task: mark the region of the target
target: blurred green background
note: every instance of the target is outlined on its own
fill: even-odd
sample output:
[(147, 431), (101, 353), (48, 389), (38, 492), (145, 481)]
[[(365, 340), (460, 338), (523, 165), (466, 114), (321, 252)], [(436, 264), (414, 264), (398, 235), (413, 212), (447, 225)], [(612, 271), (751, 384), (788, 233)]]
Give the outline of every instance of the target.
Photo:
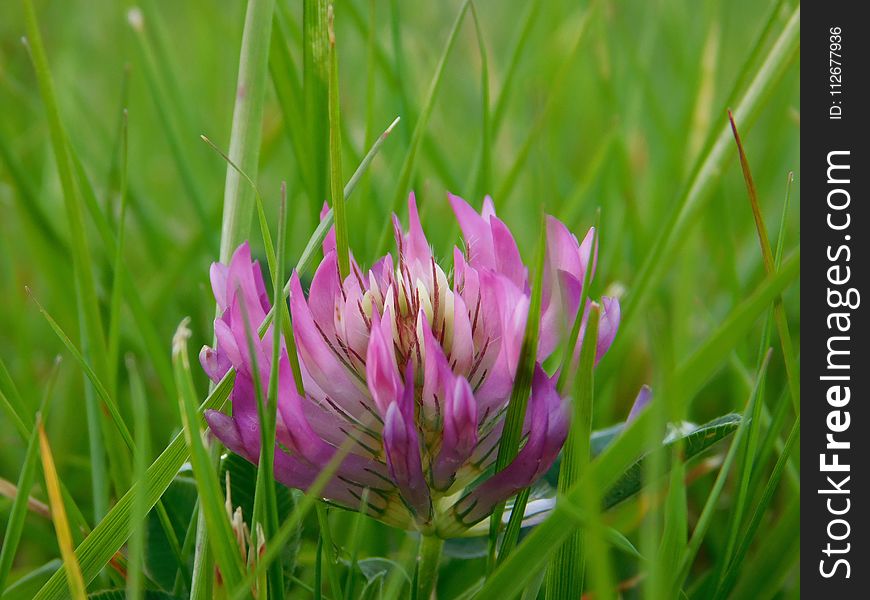
[[(629, 299), (639, 271), (688, 186), (698, 160), (727, 122), (726, 110), (746, 88), (795, 7), (791, 2), (638, 0), (593, 3), (557, 0), (544, 2), (479, 0), (476, 5), (487, 58), (492, 149), (491, 173), (480, 176), (482, 121), (481, 54), (472, 19), (467, 14), (446, 67), (412, 180), (429, 240), (446, 263), (459, 236), (444, 195), (447, 189), (478, 205), (487, 192), (516, 236), (524, 257), (532, 257), (540, 210), (557, 215), (581, 238), (601, 208), (601, 251), (593, 294), (618, 293)], [(192, 316), (193, 348), (210, 341), (214, 308), (207, 268), (216, 259), (226, 163), (198, 137), (204, 133), (222, 149), (228, 147), (245, 2), (149, 0), (133, 17), (142, 32), (130, 28), (131, 3), (102, 0), (36, 1), (64, 124), (111, 229), (117, 229), (119, 136), (122, 106), (129, 110), (129, 206), (124, 256), (149, 323), (149, 334), (125, 305), (122, 315), (121, 352), (135, 355), (147, 378), (153, 448), (161, 449), (180, 426), (176, 400), (167, 396), (145, 336), (150, 335), (168, 360), (171, 334), (184, 316)], [(55, 355), (64, 355), (48, 427), (61, 476), (88, 515), (90, 487), (82, 375), (25, 291), (25, 285), (74, 339), (78, 339), (68, 228), (44, 112), (26, 50), (21, 5), (7, 0), (0, 7), (0, 356), (30, 411), (36, 409)], [(642, 312), (620, 331), (617, 349), (602, 362), (597, 380), (596, 428), (623, 419), (637, 390), (681, 362), (763, 278), (764, 269), (734, 145), (730, 146), (675, 254), (663, 258), (664, 277), (653, 286)], [(349, 204), (350, 241), (359, 262), (371, 265), (379, 238), (387, 227), (399, 172), (459, 2), (340, 1), (336, 8), (345, 174), (349, 176), (373, 138), (397, 116), (403, 117)], [(786, 249), (799, 245), (800, 137), (799, 60), (797, 54), (772, 76), (758, 110), (739, 123), (771, 237), (779, 230), (789, 171), (797, 174), (785, 227)], [(274, 224), (280, 181), (288, 184), (291, 217), (287, 256), (296, 259), (313, 229), (323, 198), (309, 197), (294, 142), (306, 125), (292, 119), (279, 94), (302, 82), (301, 2), (277, 0), (293, 70), (274, 65), (266, 102), (258, 184)], [(699, 393), (685, 416), (697, 423), (743, 407), (748, 397), (747, 372), (754, 372), (762, 323)], [(58, 555), (50, 520), (30, 515), (16, 564), (19, 574)], [(106, 318), (111, 290), (113, 248), (104, 246), (93, 218), (87, 218), (90, 250)], [(0, 478), (15, 482), (24, 450), (9, 420), (0, 418)], [(782, 356), (774, 353), (766, 401), (773, 406), (786, 386)], [(689, 485), (689, 515), (696, 515), (713, 482), (708, 473)], [(797, 284), (785, 296), (786, 313), (798, 348), (800, 316)], [(706, 561), (725, 533), (714, 528), (699, 560)], [(121, 408), (129, 416), (126, 373), (119, 368)], [(255, 224), (250, 238), (262, 260), (262, 244)], [(12, 502), (0, 497), (0, 519), (5, 520)], [(383, 539), (370, 552), (389, 552)], [(39, 484), (33, 495), (46, 498)]]

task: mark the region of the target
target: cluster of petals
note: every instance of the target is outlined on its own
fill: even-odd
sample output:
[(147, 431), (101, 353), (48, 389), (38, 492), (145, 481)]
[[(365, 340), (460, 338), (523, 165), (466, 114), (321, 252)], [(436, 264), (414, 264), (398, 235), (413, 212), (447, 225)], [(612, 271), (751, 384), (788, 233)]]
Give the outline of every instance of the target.
[[(565, 337), (578, 310), (586, 271), (595, 267), (592, 229), (581, 242), (559, 221), (548, 216), (537, 360), (518, 454), (502, 471), (493, 470), (525, 332), (531, 298), (529, 274), (508, 226), (496, 216), (492, 200), (487, 196), (479, 213), (458, 196), (448, 196), (462, 232), (464, 246), (454, 248), (452, 270), (439, 265), (424, 234), (413, 194), (408, 202), (409, 226), (405, 232), (396, 216), (393, 221), (398, 253), (384, 256), (365, 272), (351, 256), (350, 274), (341, 279), (333, 232), (323, 241), (324, 256), (306, 294), (297, 273), (291, 276), (289, 306), (301, 381), (298, 387), (286, 346), (282, 346), (278, 368), (277, 441), (274, 451), (276, 479), (288, 487), (307, 489), (340, 449), (346, 452), (321, 494), (326, 501), (354, 510), (361, 509), (364, 490), (368, 490), (365, 509), (371, 516), (395, 526), (450, 538), (487, 517), (496, 505), (538, 480), (552, 464), (568, 435), (570, 403), (557, 392), (557, 376), (545, 373), (543, 362), (566, 343)], [(247, 331), (255, 331), (272, 309), (259, 266), (246, 243), (237, 249), (228, 265), (215, 263), (211, 269), (212, 288), (222, 314), (215, 322), (215, 347), (203, 347), (199, 360), (211, 379), (218, 382), (232, 366), (237, 372), (232, 393), (232, 417), (212, 410), (205, 415), (212, 431), (230, 450), (256, 463), (261, 451), (254, 378), (259, 376), (265, 390), (271, 368), (272, 329), (253, 345), (257, 356), (250, 357)], [(598, 360), (612, 344), (619, 322), (619, 305), (616, 299), (603, 298), (597, 345)]]

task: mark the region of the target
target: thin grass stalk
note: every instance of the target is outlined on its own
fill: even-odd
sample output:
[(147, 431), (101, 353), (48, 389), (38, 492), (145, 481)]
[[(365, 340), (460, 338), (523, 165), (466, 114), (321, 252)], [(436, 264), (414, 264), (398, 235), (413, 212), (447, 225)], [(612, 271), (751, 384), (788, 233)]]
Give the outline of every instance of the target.
[[(279, 390), (279, 364), (281, 353), (281, 336), (285, 323), (285, 310), (279, 310), (276, 314), (274, 327), (272, 355), (272, 370), (270, 374), (268, 394), (268, 422), (265, 448), (272, 448), (275, 444), (275, 431), (277, 420), (277, 409)], [(282, 303), (281, 275), (284, 270), (286, 243), (287, 215), (287, 207), (286, 184), (282, 184), (281, 203), (279, 207), (276, 270), (279, 276), (273, 279), (273, 304)], [(274, 463), (273, 458), (268, 463), (264, 463), (258, 471), (258, 477), (261, 471), (268, 500), (267, 505), (271, 504), (275, 510), (267, 510), (267, 527), (265, 528), (267, 540), (273, 536), (279, 527), (279, 518), (275, 494)], [(276, 562), (269, 571), (269, 597), (281, 600), (284, 596), (284, 582), (282, 565)], [(296, 354), (294, 347), (289, 350)], [(291, 325), (287, 319), (287, 326)]]
[[(535, 261), (535, 273), (523, 339), (519, 355), (511, 394), (508, 404), (494, 468), (496, 473), (505, 468), (518, 454), (536, 360), (540, 327), (543, 280), (547, 241), (546, 234), (546, 220), (542, 217)], [(487, 557), (488, 573), (495, 566), (497, 540), (505, 505), (504, 501), (496, 506), (490, 517), (489, 548)], [(514, 505), (514, 512), (524, 513), (524, 505)], [(525, 494), (519, 498), (527, 499), (529, 495)]]
[(219, 567), (222, 580), (228, 588), (232, 589), (242, 580), (243, 568), (239, 548), (223, 503), (223, 494), (207, 448), (203, 442), (199, 416), (196, 407), (196, 394), (191, 377), (189, 360), (187, 353), (187, 343), (190, 333), (185, 319), (179, 326), (173, 340), (173, 362), (175, 369), (184, 429), (184, 437), (190, 453), (190, 459), (199, 492), (200, 507), (207, 523), (209, 546)]
[[(24, 527), (30, 493), (35, 481), (39, 451), (39, 435), (38, 428), (34, 427), (29, 435), (23, 463), (16, 487), (17, 492), (9, 513), (0, 554), (0, 595), (6, 588), (6, 584)], [(36, 417), (37, 423), (47, 418), (49, 403), (52, 396), (60, 364), (60, 356), (55, 362), (46, 382), (45, 390)]]
[(342, 184), (342, 173), (341, 142), (342, 138), (340, 112), (338, 66), (334, 21), (334, 4), (330, 3), (328, 7), (328, 44), (329, 66), (328, 99), (329, 145), (329, 172), (330, 192), (335, 221), (336, 248), (339, 276), (342, 281), (350, 274), (348, 230), (347, 217)]
[[(76, 551), (86, 581), (90, 582), (109, 561), (126, 540), (129, 533), (129, 519), (133, 495), (140, 484), (136, 483), (118, 502), (107, 515), (87, 536)], [(146, 480), (149, 510), (159, 500), (188, 456), (183, 434), (178, 433), (148, 469)], [(198, 415), (208, 409), (221, 409), (229, 396), (236, 372), (232, 368), (199, 406)], [(398, 122), (398, 117), (377, 140), (346, 185), (344, 191), (346, 199), (350, 196), (389, 134)], [(36, 595), (37, 599), (61, 600), (64, 596), (64, 584), (62, 573), (51, 576)], [(313, 258), (314, 252), (312, 248), (319, 246), (328, 231), (328, 227), (319, 227), (312, 236), (297, 264), (297, 270), (302, 273)], [(265, 557), (277, 558), (274, 544), (282, 545), (290, 539), (299, 520), (293, 517), (283, 524), (273, 541), (273, 555), (268, 548)], [(258, 331), (258, 335), (263, 336), (274, 318), (274, 305)], [(327, 478), (315, 482), (310, 489), (313, 493), (325, 485)], [(289, 292), (289, 280), (282, 289), (282, 303), (286, 303)], [(201, 539), (196, 537), (192, 543), (200, 543)], [(198, 556), (203, 557), (208, 552), (200, 552)], [(30, 431), (23, 437), (26, 441)], [(198, 519), (205, 518), (199, 513)], [(239, 591), (242, 597), (245, 591)], [(343, 452), (349, 451), (350, 445)]]
[[(279, 310), (276, 314), (273, 330), (273, 351), (269, 379), (269, 396), (268, 405), (265, 399), (255, 343), (247, 307), (242, 303), (241, 307), (245, 328), (248, 351), (252, 362), (251, 366), (256, 398), (258, 419), (260, 424), (260, 453), (256, 478), (252, 522), (252, 546), (256, 548), (261, 541), (266, 542), (278, 526), (279, 521), (274, 478), (274, 456), (277, 407), (277, 381), (279, 369), (280, 345), (280, 326), (284, 311)], [(268, 593), (269, 597), (283, 596), (283, 577), (280, 569), (281, 565), (276, 563), (267, 575)], [(257, 531), (262, 529), (264, 539), (260, 540)], [(260, 580), (257, 589), (262, 589)]]
[[(733, 113), (728, 111), (729, 120), (737, 148), (742, 172), (744, 177), (763, 260), (765, 271), (769, 276), (776, 268), (775, 259), (772, 251), (766, 226), (763, 218), (757, 193), (751, 171), (737, 127)], [(799, 370), (782, 300), (780, 296), (774, 302), (773, 308), (775, 321), (786, 368), (788, 385), (792, 398), (795, 414), (800, 414), (800, 391)]]
[(349, 439), (340, 446), (306, 491), (295, 509), (281, 525), (255, 567), (249, 571), (242, 582), (228, 593), (229, 600), (242, 600), (247, 597), (254, 582), (263, 575), (273, 562), (282, 556), (285, 546), (294, 534), (298, 525), (320, 501), (319, 496), (355, 443), (353, 439)]
[(323, 580), (323, 570), (322, 566), (323, 560), (323, 539), (318, 530), (317, 543), (315, 553), (314, 578), (313, 593), (313, 598), (316, 600), (320, 600), (323, 596), (322, 590)]
[[(305, 128), (294, 125), (305, 122), (303, 92), (296, 66), (290, 52), (290, 27), (289, 5), (285, 3), (277, 3), (272, 32), (272, 42), (269, 61), (270, 74), (284, 121), (284, 129), (288, 137), (296, 162), (298, 173), (309, 200), (316, 197), (314, 186), (314, 172), (316, 168), (308, 150), (309, 141)], [(312, 199), (304, 211), (297, 211), (297, 217), (300, 212), (308, 217), (312, 225), (316, 224), (319, 207)]]
[(112, 285), (108, 334), (108, 339), (109, 389), (114, 397), (118, 396), (117, 384), (118, 378), (118, 357), (119, 353), (123, 281), (121, 273), (123, 266), (123, 251), (126, 226), (127, 196), (128, 132), (128, 115), (126, 108), (122, 111), (120, 139), (120, 164), (118, 168), (120, 181), (120, 206), (113, 272), (114, 276)]
[(417, 566), (415, 587), (417, 600), (430, 600), (436, 596), (436, 588), (441, 556), (444, 540), (437, 536), (423, 535), (420, 539), (420, 546)]
[[(744, 438), (749, 427), (751, 419), (743, 418), (723, 462), (713, 486), (706, 500), (700, 516), (682, 555), (677, 563), (677, 569), (673, 581), (673, 590), (678, 589), (686, 578), (709, 528), (712, 523), (713, 514), (717, 507), (719, 498), (723, 490), (738, 450), (742, 447)], [(756, 404), (763, 401), (759, 393), (765, 376), (771, 353), (767, 352), (766, 356), (756, 376), (756, 381), (749, 399), (744, 410), (744, 415), (750, 415), (754, 413), (754, 408)]]
[[(145, 593), (143, 575), (145, 556), (145, 529), (147, 521), (147, 501), (145, 487), (140, 485), (132, 506), (131, 517), (132, 530), (128, 547), (127, 599), (141, 600)], [(136, 450), (134, 457), (133, 480), (141, 482), (145, 476), (149, 457), (149, 440), (148, 413), (143, 384), (134, 359), (128, 356), (127, 369), (130, 380), (130, 394), (134, 418)]]
[[(62, 123), (53, 82), (32, 0), (23, 0), (27, 35), (26, 42), (36, 74), (37, 81), (49, 124), (49, 132), (62, 189), (71, 238), (76, 301), (80, 325), (82, 346), (86, 355), (92, 355), (98, 373), (107, 373), (105, 341), (85, 228), (83, 201), (76, 179), (72, 154), (67, 135)], [(95, 520), (100, 520), (108, 508), (108, 489), (105, 482), (106, 459), (100, 439), (101, 433), (100, 415), (91, 392), (85, 382), (85, 394), (91, 466), (91, 478)]]
[(733, 559), (727, 567), (725, 573), (714, 594), (717, 597), (727, 597), (733, 588), (737, 578), (738, 572), (768, 508), (772, 500), (795, 445), (799, 442), (800, 434), (800, 415), (798, 415), (787, 438), (786, 442), (765, 487), (762, 497), (757, 504), (752, 517)]
[(157, 60), (146, 30), (149, 24), (140, 9), (134, 8), (127, 13), (128, 23), (134, 33), (134, 38), (140, 58), (139, 63), (142, 67), (142, 72), (163, 127), (164, 133), (183, 185), (191, 201), (193, 209), (210, 250), (218, 250), (214, 237), (211, 233), (212, 222), (207, 209), (206, 195), (192, 169), (183, 141), (184, 137), (175, 115), (181, 111), (170, 98), (160, 77)]
[(336, 598), (341, 598), (343, 593), (337, 570), (336, 571), (338, 562), (337, 557), (336, 547), (333, 542), (332, 534), (328, 516), (328, 508), (326, 504), (322, 502), (317, 502), (315, 508), (319, 529), (319, 538), (322, 542), (323, 546), (322, 551), (322, 568), (326, 575), (330, 590), (330, 596)]
[[(139, 486), (144, 484), (147, 488), (147, 506), (149, 510), (154, 506), (174, 479), (179, 470), (188, 458), (187, 448), (183, 432), (177, 434), (148, 469), (144, 482), (136, 482), (113, 507), (107, 515), (87, 536), (75, 551), (82, 569), (83, 576), (87, 582), (93, 580), (129, 537), (133, 501)], [(220, 409), (227, 399), (231, 390), (235, 373), (230, 371), (199, 406), (198, 415), (208, 409)], [(59, 600), (65, 597), (63, 574), (54, 574), (39, 591), (35, 598), (41, 600), (46, 599)]]
[[(741, 465), (737, 494), (733, 509), (730, 514), (727, 539), (724, 552), (717, 567), (718, 585), (722, 585), (726, 568), (736, 547), (746, 505), (751, 500), (750, 484), (755, 465), (759, 464), (753, 458), (757, 455), (758, 439), (761, 433), (760, 419), (762, 403), (758, 403), (744, 451), (746, 457)], [(768, 275), (775, 272), (781, 258), (781, 248), (777, 249), (776, 259), (771, 249), (766, 226), (761, 211), (751, 171), (733, 114), (729, 111), (729, 120), (737, 148), (742, 172), (746, 186), (761, 250), (765, 270)], [(800, 412), (799, 398), (800, 386), (798, 379), (799, 374), (781, 296), (777, 296), (773, 304), (773, 315), (779, 336), (787, 374), (788, 387), (796, 415)], [(764, 339), (766, 343), (770, 336), (769, 322), (765, 323)]]
[[(273, 18), (274, 0), (248, 0), (239, 63), (238, 77), (228, 156), (236, 164), (253, 178), (257, 177), (262, 128), (263, 106), (267, 81), (269, 46)], [(253, 192), (235, 169), (228, 167), (226, 173), (220, 248), (220, 261), (227, 262), (237, 246), (247, 238), (254, 210)]]
[(344, 586), (344, 596), (345, 600), (353, 600), (353, 595), (355, 584), (356, 571), (358, 567), (358, 552), (361, 539), (365, 539), (366, 524), (367, 526), (366, 517), (368, 502), (369, 488), (364, 488), (361, 493), (360, 508), (354, 519), (353, 531), (348, 550), (350, 557), (350, 563)]
[(327, 168), (329, 155), (328, 100), (329, 62), (328, 45), (327, 0), (303, 0), (303, 84), (305, 124), (308, 136), (308, 154), (313, 166), (313, 197), (309, 198), (314, 208), (318, 209), (327, 197), (329, 189)]
[(471, 9), (478, 45), (481, 64), (481, 158), (478, 173), (477, 196), (482, 197), (486, 194), (492, 193), (492, 152), (491, 148), (492, 144), (490, 125), (490, 95), (489, 78), (488, 55), (479, 17), (474, 3), (472, 2)]
[[(168, 396), (172, 396), (175, 392), (171, 366), (164, 347), (164, 341), (160, 337), (153, 323), (150, 313), (146, 310), (138, 289), (128, 269), (124, 266), (122, 257), (122, 269), (116, 273), (120, 276), (127, 305), (136, 324), (142, 340), (144, 350), (151, 358), (155, 370)], [(117, 240), (110, 227), (108, 219), (99, 208), (93, 189), (80, 162), (73, 156), (78, 178), (89, 214), (96, 226), (104, 252), (108, 258), (114, 256), (117, 248)], [(128, 201), (133, 199), (128, 196)]]
[[(589, 309), (574, 384), (572, 424), (562, 454), (557, 493), (563, 496), (575, 485), (591, 460), (590, 441), (592, 421), (592, 403), (594, 395), (594, 367), (597, 345), (600, 308), (594, 303)], [(546, 600), (572, 600), (582, 593), (585, 564), (584, 533), (578, 530), (557, 550), (554, 558), (548, 567), (546, 578)], [(581, 304), (580, 312), (585, 312), (585, 306)], [(587, 271), (592, 271), (591, 262)], [(574, 347), (569, 343), (569, 350)]]
[[(650, 444), (647, 433), (658, 404), (664, 401), (656, 394), (647, 410), (643, 411), (604, 452), (591, 462), (588, 470), (568, 493), (563, 501), (557, 503), (552, 515), (534, 529), (520, 546), (490, 576), (478, 596), (478, 600), (494, 600), (503, 598), (519, 587), (528, 583), (537, 571), (549, 558), (554, 550), (581, 524), (576, 514), (568, 509), (566, 505), (583, 506), (582, 485), (590, 485), (600, 489), (608, 489), (618, 478)], [(705, 380), (725, 354), (739, 341), (774, 298), (799, 272), (799, 251), (787, 259), (774, 277), (768, 278), (725, 319), (719, 330), (679, 368), (671, 380), (686, 378), (694, 369), (696, 379)]]
[[(629, 329), (637, 315), (641, 314), (651, 292), (661, 279), (683, 240), (687, 238), (686, 233), (701, 207), (726, 158), (730, 135), (730, 127), (726, 124), (716, 136), (708, 151), (699, 158), (698, 165), (673, 213), (664, 225), (658, 229), (659, 234), (641, 267), (623, 311), (621, 327), (624, 331)], [(800, 17), (800, 7), (796, 5), (787, 24), (767, 54), (764, 61), (746, 91), (739, 99), (734, 112), (737, 119), (742, 122), (749, 121), (759, 108), (765, 95), (774, 87), (784, 67), (793, 57), (799, 49)], [(622, 344), (618, 338), (615, 342), (617, 352)]]
[[(414, 128), (406, 155), (399, 173), (396, 189), (390, 206), (392, 212), (398, 212), (404, 199), (407, 195), (416, 164), (416, 158), (422, 142), (442, 82), (445, 65), (456, 40), (459, 28), (470, 4), (470, 0), (465, 0), (462, 4), (452, 25), (428, 89), (421, 112)], [(382, 255), (385, 249), (390, 235), (391, 229), (385, 227), (376, 248), (376, 255)]]

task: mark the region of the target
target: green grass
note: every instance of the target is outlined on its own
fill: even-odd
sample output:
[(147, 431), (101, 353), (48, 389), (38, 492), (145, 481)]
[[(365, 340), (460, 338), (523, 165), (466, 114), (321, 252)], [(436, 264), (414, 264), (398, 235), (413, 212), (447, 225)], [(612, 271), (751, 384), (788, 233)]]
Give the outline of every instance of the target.
[[(0, 498), (0, 593), (3, 598), (68, 597), (67, 571), (90, 592), (155, 589), (167, 578), (175, 582), (168, 593), (209, 593), (219, 564), (228, 597), (244, 598), (253, 583), (268, 581), (276, 598), (405, 598), (414, 587), (419, 539), (364, 517), (320, 505), (313, 495), (296, 494), (290, 517), (282, 520), (268, 477), (250, 478), (254, 512), (265, 521), (266, 552), (256, 567), (238, 562), (223, 503), (223, 484), (199, 435), (202, 408), (224, 405), (233, 376), (213, 388), (180, 348), (172, 362), (172, 333), (187, 316), (191, 349), (211, 343), (214, 312), (207, 267), (247, 238), (264, 266), (270, 295), (279, 298), (292, 266), (310, 278), (327, 226), (315, 227), (323, 201), (333, 205), (345, 273), (347, 249), (364, 266), (392, 244), (391, 210), (404, 217), (407, 192), (415, 190), (427, 236), (443, 265), (460, 237), (444, 195), (451, 190), (478, 206), (488, 192), (535, 276), (541, 206), (581, 237), (597, 220), (600, 251), (589, 298), (620, 294), (624, 315), (616, 343), (595, 371), (593, 387), (569, 386), (582, 402), (571, 447), (582, 451), (557, 484), (562, 498), (548, 520), (519, 534), (516, 518), (505, 535), (448, 541), (437, 578), (439, 598), (571, 597), (552, 583), (582, 556), (586, 571), (571, 574), (598, 597), (799, 598), (798, 551), (800, 307), (799, 184), (782, 187), (792, 171), (800, 182), (799, 5), (793, 1), (536, 1), (416, 3), (340, 0), (334, 8), (334, 47), (327, 0), (169, 3), (105, 3), (11, 0), (0, 18), (0, 441), (0, 479), (24, 493)], [(731, 412), (745, 416), (732, 435), (694, 458), (691, 438), (659, 448), (666, 421), (705, 423)], [(623, 421), (639, 388), (647, 382), (654, 390), (651, 407), (602, 452), (587, 459), (580, 435)], [(205, 492), (190, 522), (180, 522), (172, 488), (180, 483)], [(599, 508), (616, 486), (641, 487), (620, 503)], [(733, 112), (747, 158), (742, 170), (727, 111)], [(276, 380), (259, 391), (267, 423)], [(55, 522), (33, 509), (27, 494), (55, 510)], [(292, 325), (284, 310), (274, 318), (285, 334)], [(516, 435), (505, 440), (505, 457), (516, 452)], [(41, 468), (52, 457), (57, 477)], [(157, 577), (157, 559), (170, 576)]]

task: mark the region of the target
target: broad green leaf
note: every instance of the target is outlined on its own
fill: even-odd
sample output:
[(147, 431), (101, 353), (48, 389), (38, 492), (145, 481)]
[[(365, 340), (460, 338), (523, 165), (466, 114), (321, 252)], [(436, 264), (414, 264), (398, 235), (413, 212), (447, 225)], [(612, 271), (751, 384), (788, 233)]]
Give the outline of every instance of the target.
[[(737, 414), (729, 414), (713, 420), (692, 430), (688, 433), (669, 440), (663, 445), (660, 451), (664, 451), (667, 457), (671, 455), (671, 450), (679, 444), (683, 444), (683, 452), (686, 461), (692, 459), (732, 433), (738, 428), (742, 420), (741, 416)], [(630, 497), (637, 493), (644, 486), (643, 475), (643, 465), (648, 458), (644, 457), (635, 462), (604, 495), (603, 502), (604, 509), (610, 508)]]
[[(150, 578), (158, 584), (163, 591), (173, 591), (179, 570), (179, 564), (165, 526), (155, 506), (148, 515), (146, 521), (146, 529), (145, 568)], [(165, 491), (161, 498), (172, 533), (176, 540), (184, 539), (192, 528), (191, 524), (197, 497), (195, 482), (187, 477), (177, 476)], [(182, 554), (185, 568), (181, 571), (185, 586), (189, 585), (190, 579), (191, 556)]]

